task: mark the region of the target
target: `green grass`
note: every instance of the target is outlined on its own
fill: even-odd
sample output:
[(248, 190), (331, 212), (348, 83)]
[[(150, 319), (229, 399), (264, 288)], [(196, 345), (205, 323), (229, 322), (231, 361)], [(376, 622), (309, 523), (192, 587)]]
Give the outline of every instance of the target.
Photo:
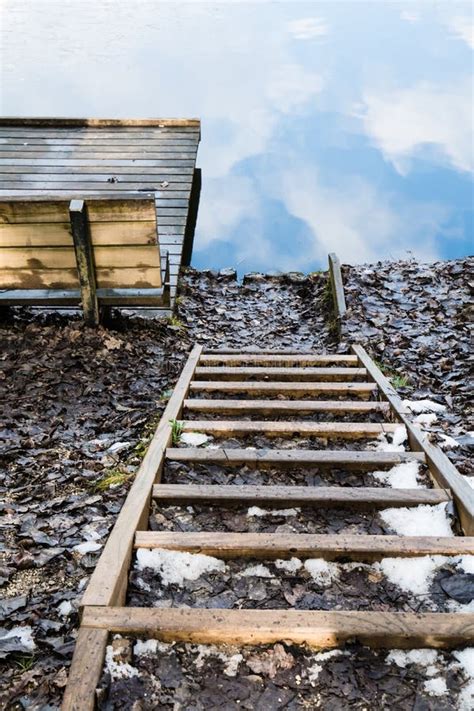
[(407, 386), (411, 383), (408, 377), (404, 375), (398, 375), (398, 374), (390, 377), (391, 382), (394, 388), (402, 388)]
[(183, 329), (186, 327), (183, 321), (181, 321), (177, 316), (173, 315), (168, 318), (168, 324), (179, 329)]
[(172, 427), (172, 444), (175, 445), (179, 444), (180, 439), (183, 431), (183, 423), (177, 420), (169, 420)]
[(30, 655), (14, 655), (14, 661), (21, 671), (21, 672), (25, 672), (30, 670), (33, 666), (36, 660), (36, 654)]
[(95, 485), (94, 487), (96, 491), (105, 491), (112, 487), (120, 486), (124, 484), (127, 480), (134, 476), (132, 473), (117, 468), (108, 471), (105, 476), (100, 479)]

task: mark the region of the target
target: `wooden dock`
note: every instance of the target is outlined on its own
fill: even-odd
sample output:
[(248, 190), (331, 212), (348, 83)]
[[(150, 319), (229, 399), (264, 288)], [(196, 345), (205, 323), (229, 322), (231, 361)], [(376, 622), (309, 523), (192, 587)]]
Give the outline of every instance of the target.
[(139, 120), (0, 118), (0, 198), (38, 196), (81, 198), (118, 193), (154, 194), (156, 207), (160, 251), (170, 253), (170, 289), (172, 306), (175, 298), (180, 267), (190, 262), (200, 192), (201, 176), (195, 164), (200, 137), (200, 121), (196, 119), (145, 119)]

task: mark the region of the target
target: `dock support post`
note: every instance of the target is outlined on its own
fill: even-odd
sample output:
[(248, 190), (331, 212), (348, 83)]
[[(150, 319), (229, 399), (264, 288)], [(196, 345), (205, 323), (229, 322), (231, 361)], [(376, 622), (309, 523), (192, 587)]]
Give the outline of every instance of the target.
[(71, 200), (69, 208), (70, 221), (75, 251), (80, 285), (84, 319), (87, 325), (93, 326), (97, 326), (99, 322), (99, 306), (96, 292), (95, 269), (93, 253), (91, 240), (87, 207), (83, 200)]

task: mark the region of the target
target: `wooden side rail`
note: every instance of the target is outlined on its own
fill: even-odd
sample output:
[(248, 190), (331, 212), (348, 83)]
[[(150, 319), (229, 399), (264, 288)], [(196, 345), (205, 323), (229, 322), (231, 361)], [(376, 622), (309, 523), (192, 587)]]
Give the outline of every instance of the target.
[(139, 195), (133, 194), (116, 194), (83, 200), (53, 197), (37, 198), (10, 198), (0, 203), (0, 304), (5, 306), (18, 305), (83, 305), (85, 321), (92, 325), (99, 323), (99, 306), (168, 305), (170, 301), (170, 270), (168, 252), (160, 256), (154, 193)]

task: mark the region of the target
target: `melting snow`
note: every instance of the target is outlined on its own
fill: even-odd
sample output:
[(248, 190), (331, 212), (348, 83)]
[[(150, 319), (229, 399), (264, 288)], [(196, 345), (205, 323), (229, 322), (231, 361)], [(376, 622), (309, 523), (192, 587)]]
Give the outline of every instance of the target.
[(304, 566), (307, 571), (312, 577), (315, 582), (321, 585), (328, 586), (331, 584), (334, 579), (338, 577), (339, 571), (337, 564), (329, 563), (322, 559), (307, 559)]
[(407, 440), (407, 432), (404, 425), (401, 425), (395, 429), (391, 436), (391, 442), (388, 441), (386, 434), (382, 433), (378, 438), (379, 441), (376, 447), (376, 451), (390, 452), (405, 451), (405, 447), (403, 443)]
[(414, 423), (419, 425), (428, 426), (432, 424), (438, 419), (436, 414), (432, 413), (428, 414), (421, 414), (417, 415), (414, 419)]
[(394, 662), (398, 667), (405, 668), (409, 664), (417, 664), (428, 667), (435, 664), (438, 659), (438, 652), (435, 650), (421, 648), (423, 649), (416, 649), (405, 651), (396, 649), (391, 651), (386, 658), (386, 662)]
[(263, 578), (272, 578), (274, 577), (268, 568), (261, 564), (251, 566), (243, 570), (239, 575), (246, 577), (255, 576)]
[(243, 661), (243, 655), (239, 653), (234, 654), (229, 656), (219, 650), (219, 648), (213, 645), (197, 645), (197, 650), (199, 653), (194, 662), (195, 666), (200, 670), (203, 666), (205, 657), (214, 656), (226, 664), (223, 670), (224, 674), (232, 677), (236, 676), (240, 662)]
[(77, 545), (72, 548), (82, 555), (92, 552), (95, 552), (101, 549), (103, 544), (98, 543), (93, 541), (87, 541)]
[(182, 585), (185, 579), (196, 580), (203, 574), (215, 570), (220, 571), (224, 571), (226, 567), (224, 561), (218, 559), (207, 555), (165, 550), (161, 549), (139, 549), (137, 552), (136, 566), (138, 570), (142, 570), (146, 568), (150, 568), (156, 571), (160, 574), (163, 584), (167, 585), (172, 584)]
[(455, 448), (460, 446), (458, 442), (453, 438), (447, 435), (439, 433), (439, 437), (443, 440), (442, 441), (439, 446), (443, 449), (451, 448)]
[(474, 646), (460, 651), (455, 651), (452, 653), (463, 669), (466, 674), (470, 677), (471, 681), (463, 687), (458, 698), (458, 707), (459, 711), (471, 711), (474, 706)]
[(331, 651), (317, 653), (312, 656), (312, 661), (313, 659), (315, 663), (307, 669), (308, 678), (311, 684), (314, 685), (318, 678), (323, 668), (319, 662), (324, 662), (331, 658), (345, 654), (342, 650), (336, 649)]
[(443, 412), (446, 410), (446, 406), (428, 399), (423, 399), (417, 401), (403, 400), (403, 405), (415, 413), (432, 412)]
[(279, 569), (283, 570), (288, 573), (294, 573), (302, 567), (302, 563), (297, 557), (292, 557), (290, 560), (278, 559), (274, 561), (275, 566)]
[(418, 482), (419, 464), (417, 461), (410, 461), (398, 465), (387, 471), (378, 471), (371, 473), (377, 480), (385, 483), (394, 488), (425, 488)]
[(379, 569), (387, 578), (390, 582), (396, 585), (406, 592), (410, 592), (416, 595), (424, 595), (428, 593), (429, 589), (437, 568), (444, 564), (449, 559), (443, 556), (421, 556), (423, 557), (405, 558), (384, 558), (378, 564), (374, 564), (374, 567)]
[(105, 662), (106, 668), (110, 674), (112, 680), (127, 678), (138, 676), (139, 673), (137, 669), (129, 664), (115, 660), (114, 648), (109, 644), (106, 649), (106, 653)]
[(58, 611), (61, 616), (66, 617), (70, 615), (73, 611), (73, 607), (70, 601), (64, 601), (60, 603), (58, 607)]
[(32, 633), (32, 628), (28, 626), (17, 626), (7, 631), (3, 630), (0, 631), (1, 639), (19, 638), (24, 648), (28, 650), (33, 651), (36, 647), (35, 641), (33, 640)]
[(436, 696), (440, 696), (444, 695), (449, 692), (445, 680), (441, 677), (437, 677), (428, 680), (424, 682), (424, 689), (429, 695)]
[(422, 505), (415, 507), (411, 507), (391, 508), (380, 511), (380, 516), (384, 522), (392, 528), (398, 535), (413, 536), (454, 536), (447, 511), (447, 502), (434, 505)]
[(181, 434), (180, 439), (180, 443), (187, 444), (187, 445), (196, 447), (204, 444), (209, 441), (210, 438), (206, 435), (202, 433), (192, 432), (186, 432)]
[(247, 517), (279, 516), (295, 516), (300, 512), (300, 508), (282, 509), (278, 509), (266, 510), (259, 507), (253, 506), (248, 509), (247, 513)]

